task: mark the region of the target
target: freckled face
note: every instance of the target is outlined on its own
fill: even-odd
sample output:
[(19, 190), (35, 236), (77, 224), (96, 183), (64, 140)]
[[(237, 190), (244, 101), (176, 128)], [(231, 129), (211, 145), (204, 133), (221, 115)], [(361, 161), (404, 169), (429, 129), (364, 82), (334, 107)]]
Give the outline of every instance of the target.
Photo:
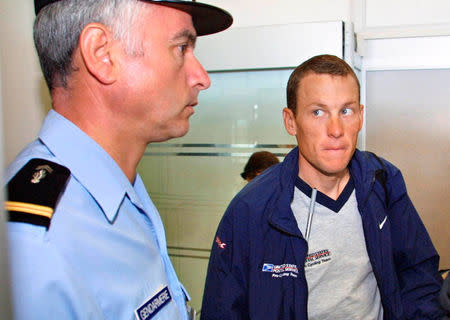
[(118, 97), (122, 102), (120, 110), (124, 127), (133, 131), (135, 138), (144, 143), (163, 141), (168, 139), (185, 135), (189, 128), (189, 117), (193, 114), (199, 92), (209, 87), (210, 83), (209, 76), (194, 55), (196, 35), (190, 14), (171, 8), (152, 4), (147, 4), (132, 31), (142, 40), (143, 54), (133, 55), (124, 53), (123, 58), (120, 63), (122, 88)]
[(290, 109), (284, 108), (283, 113), (286, 128), (289, 134), (296, 136), (300, 154), (299, 159), (300, 171), (309, 171), (316, 175), (336, 176), (346, 172), (348, 164), (356, 148), (358, 134), (362, 126), (363, 120), (363, 106), (359, 104), (359, 94), (356, 81), (350, 76), (336, 76), (325, 74), (310, 73), (301, 80), (297, 92), (297, 103), (296, 116)]

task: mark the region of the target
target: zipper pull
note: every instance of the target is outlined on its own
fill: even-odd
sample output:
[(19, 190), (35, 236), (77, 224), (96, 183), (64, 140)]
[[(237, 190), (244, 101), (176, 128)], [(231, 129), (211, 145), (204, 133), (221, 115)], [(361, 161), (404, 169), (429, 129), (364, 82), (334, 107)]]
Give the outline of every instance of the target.
[(305, 237), (308, 242), (309, 240), (310, 232), (311, 228), (312, 220), (314, 212), (314, 208), (316, 200), (317, 190), (318, 189), (314, 188), (312, 190), (310, 206), (309, 208), (308, 215), (307, 224), (305, 233)]

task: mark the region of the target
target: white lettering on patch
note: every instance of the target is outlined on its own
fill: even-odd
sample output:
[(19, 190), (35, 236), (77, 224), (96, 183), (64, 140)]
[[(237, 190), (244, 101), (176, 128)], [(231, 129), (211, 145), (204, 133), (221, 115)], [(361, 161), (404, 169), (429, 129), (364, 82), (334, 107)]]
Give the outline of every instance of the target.
[(149, 299), (142, 305), (139, 308), (135, 310), (135, 314), (138, 320), (147, 320), (152, 318), (167, 304), (173, 299), (167, 286), (164, 288)]
[(280, 278), (288, 276), (297, 278), (298, 274), (298, 269), (296, 265), (294, 264), (288, 264), (276, 265), (268, 263), (264, 263), (262, 268), (262, 272), (267, 272), (272, 273), (272, 277), (275, 278)]

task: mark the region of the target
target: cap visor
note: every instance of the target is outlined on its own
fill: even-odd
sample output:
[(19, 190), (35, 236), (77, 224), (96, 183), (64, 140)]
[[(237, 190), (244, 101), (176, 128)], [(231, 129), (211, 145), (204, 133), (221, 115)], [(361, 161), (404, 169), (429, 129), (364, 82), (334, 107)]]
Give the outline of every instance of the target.
[(188, 13), (192, 16), (193, 24), (198, 36), (206, 35), (216, 33), (224, 30), (231, 26), (233, 19), (231, 15), (226, 11), (220, 8), (210, 5), (202, 3), (190, 1), (162, 0), (161, 1), (155, 0), (149, 0), (149, 2), (174, 8)]

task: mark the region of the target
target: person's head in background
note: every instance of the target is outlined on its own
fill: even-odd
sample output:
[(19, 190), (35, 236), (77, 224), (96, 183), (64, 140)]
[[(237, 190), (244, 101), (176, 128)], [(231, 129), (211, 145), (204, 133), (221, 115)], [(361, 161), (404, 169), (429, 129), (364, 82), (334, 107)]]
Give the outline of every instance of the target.
[(252, 154), (245, 166), (244, 171), (241, 173), (241, 177), (248, 182), (249, 182), (268, 168), (273, 165), (279, 163), (279, 159), (272, 153), (267, 151), (260, 151)]

